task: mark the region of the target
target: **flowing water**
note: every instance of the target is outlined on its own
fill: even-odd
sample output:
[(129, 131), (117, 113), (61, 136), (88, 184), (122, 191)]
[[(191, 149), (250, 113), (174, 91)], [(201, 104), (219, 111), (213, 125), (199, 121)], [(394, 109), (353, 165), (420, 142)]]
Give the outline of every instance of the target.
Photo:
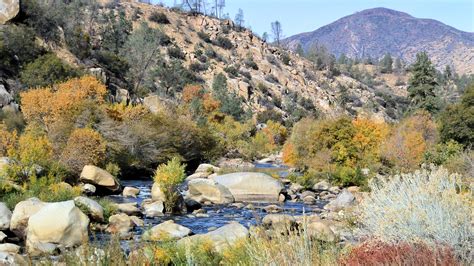
[[(211, 230), (224, 225), (232, 221), (236, 221), (247, 227), (258, 224), (263, 217), (267, 214), (262, 208), (266, 206), (275, 204), (283, 208), (281, 213), (296, 216), (305, 214), (307, 215), (316, 213), (320, 213), (322, 208), (326, 202), (320, 201), (313, 205), (306, 204), (302, 202), (295, 202), (287, 201), (283, 203), (251, 203), (254, 208), (240, 208), (230, 205), (202, 205), (206, 212), (206, 217), (197, 217), (193, 214), (173, 215), (166, 215), (161, 217), (149, 218), (144, 218), (145, 226), (136, 228), (134, 234), (134, 239), (139, 240), (144, 230), (148, 229), (167, 220), (173, 220), (178, 224), (188, 227), (195, 234), (205, 233)], [(154, 181), (134, 180), (123, 180), (122, 186), (131, 186), (136, 187), (141, 191), (136, 198), (127, 198), (120, 196), (112, 196), (109, 198), (118, 203), (123, 203), (136, 202), (140, 206), (143, 200), (151, 198), (151, 188)], [(255, 171), (277, 174), (282, 178), (287, 177), (288, 173), (286, 166), (281, 166), (269, 164), (256, 164)], [(95, 238), (101, 240), (109, 238), (102, 234), (96, 234)], [(249, 205), (245, 202), (244, 205)]]

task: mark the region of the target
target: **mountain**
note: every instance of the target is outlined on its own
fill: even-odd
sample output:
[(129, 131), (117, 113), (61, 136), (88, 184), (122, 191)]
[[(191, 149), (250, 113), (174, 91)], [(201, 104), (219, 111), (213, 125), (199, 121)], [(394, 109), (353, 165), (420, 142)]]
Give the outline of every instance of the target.
[[(217, 74), (222, 73), (227, 77), (228, 90), (234, 92), (241, 97), (245, 111), (252, 113), (255, 117), (264, 112), (281, 115), (287, 121), (309, 112), (332, 117), (343, 114), (369, 116), (388, 121), (397, 120), (403, 112), (397, 95), (389, 95), (379, 92), (373, 87), (346, 75), (333, 75), (327, 71), (317, 69), (312, 62), (294, 53), (267, 43), (253, 34), (250, 30), (237, 27), (231, 20), (222, 20), (199, 14), (191, 14), (168, 8), (131, 1), (119, 1), (104, 4), (98, 8), (87, 8), (83, 18), (79, 20), (84, 22), (83, 28), (88, 29), (90, 42), (96, 51), (103, 50), (106, 31), (102, 30), (112, 28), (111, 22), (90, 18), (91, 14), (97, 17), (108, 17), (108, 14), (122, 12), (127, 20), (131, 21), (135, 32), (145, 21), (151, 28), (159, 29), (163, 38), (168, 40), (154, 49), (157, 58), (149, 68), (168, 73), (160, 76), (153, 76), (155, 72), (150, 71), (147, 86), (138, 93), (130, 85), (129, 72), (117, 72), (119, 69), (93, 51), (83, 59), (76, 54), (83, 55), (83, 49), (72, 50), (67, 40), (54, 44), (48, 44), (43, 40), (38, 42), (44, 48), (71, 65), (98, 75), (106, 84), (111, 94), (117, 94), (129, 95), (131, 101), (142, 102), (149, 94), (179, 103), (182, 97), (182, 87), (172, 94), (168, 93), (169, 87), (177, 83), (183, 83), (186, 76), (178, 74), (172, 75), (174, 66), (180, 71), (195, 76), (194, 81), (210, 91), (214, 79)], [(0, 72), (0, 82), (14, 97), (16, 92), (21, 91), (17, 77), (2, 77)], [(133, 60), (127, 62), (131, 69), (140, 69), (144, 62)], [(114, 62), (122, 62), (127, 59), (119, 58)], [(172, 78), (177, 80), (163, 82)], [(157, 21), (153, 16), (161, 18)], [(141, 49), (136, 47), (135, 52)], [(16, 26), (11, 24), (6, 27)]]
[(375, 8), (362, 11), (342, 18), (328, 25), (322, 27), (312, 32), (298, 34), (285, 39), (284, 43), (293, 50), (300, 44), (305, 51), (315, 44), (324, 45), (331, 52), (337, 56), (344, 54), (350, 57), (364, 58), (369, 56), (375, 58), (380, 58), (387, 52), (410, 63), (414, 60), (417, 53), (423, 50), (427, 52), (434, 63), (440, 69), (448, 65), (455, 68), (458, 73), (467, 74), (474, 74), (474, 33), (464, 32), (432, 19), (420, 19), (405, 13), (385, 8)]

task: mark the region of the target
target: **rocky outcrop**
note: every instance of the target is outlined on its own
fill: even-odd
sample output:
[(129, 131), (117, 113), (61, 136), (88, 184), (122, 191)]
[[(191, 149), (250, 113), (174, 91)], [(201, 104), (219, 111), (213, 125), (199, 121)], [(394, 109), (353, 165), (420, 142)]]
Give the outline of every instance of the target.
[(143, 238), (146, 240), (159, 241), (180, 239), (189, 235), (193, 232), (188, 228), (175, 223), (172, 219), (155, 226), (149, 230), (144, 233)]
[(0, 25), (4, 24), (8, 21), (12, 19), (19, 13), (20, 7), (19, 0), (2, 0), (0, 3)]
[(40, 210), (49, 204), (41, 201), (37, 198), (31, 198), (24, 201), (19, 202), (15, 207), (12, 214), (10, 225), (10, 230), (14, 233), (21, 238), (25, 236), (25, 231), (28, 225), (29, 218)]
[(108, 190), (110, 192), (116, 192), (120, 190), (120, 185), (115, 178), (111, 174), (104, 170), (96, 166), (90, 165), (86, 165), (83, 169), (80, 176), (80, 181), (92, 184), (97, 187), (104, 188), (104, 190)]
[(93, 200), (89, 198), (81, 196), (74, 198), (75, 205), (76, 204), (79, 208), (83, 208), (87, 210), (86, 214), (88, 214), (92, 220), (99, 222), (103, 222), (104, 220), (104, 213), (103, 208), (100, 204)]
[(59, 248), (60, 249), (76, 246), (88, 241), (88, 229), (89, 221), (88, 217), (75, 206), (74, 201), (67, 201), (63, 202), (50, 203), (29, 218), (27, 233), (27, 240), (26, 244), (29, 254), (34, 255), (38, 255), (44, 253), (50, 253)]
[(228, 247), (233, 245), (237, 241), (243, 238), (248, 237), (249, 233), (248, 229), (242, 225), (236, 222), (232, 222), (228, 224), (208, 233), (204, 234), (195, 235), (184, 238), (178, 241), (178, 245), (190, 245), (202, 243), (202, 241), (210, 241), (216, 251), (221, 251)]
[(12, 213), (5, 203), (1, 202), (0, 203), (0, 231), (2, 230), (6, 230), (10, 228), (10, 223), (12, 215)]
[(230, 203), (234, 202), (234, 198), (232, 194), (229, 189), (222, 185), (212, 180), (199, 178), (189, 181), (188, 185), (189, 189), (188, 194), (189, 198), (201, 203), (208, 202), (219, 204), (223, 204)]
[(283, 186), (280, 181), (275, 179), (268, 175), (263, 173), (243, 172), (228, 174), (214, 177), (214, 181), (228, 188), (236, 201), (253, 202), (251, 201), (262, 202), (278, 202), (279, 195), (283, 188)]

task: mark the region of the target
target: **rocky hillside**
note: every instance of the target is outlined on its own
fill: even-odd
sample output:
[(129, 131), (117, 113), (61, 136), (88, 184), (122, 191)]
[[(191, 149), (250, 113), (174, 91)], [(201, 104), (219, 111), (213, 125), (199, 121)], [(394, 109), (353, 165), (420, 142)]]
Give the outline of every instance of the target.
[[(317, 70), (311, 62), (293, 53), (276, 47), (266, 43), (254, 35), (250, 30), (239, 28), (231, 20), (221, 20), (202, 15), (198, 15), (133, 1), (122, 1), (115, 3), (103, 2), (93, 10), (86, 10), (85, 15), (99, 17), (114, 10), (118, 12), (124, 11), (127, 19), (131, 20), (134, 29), (139, 28), (142, 22), (146, 21), (150, 27), (159, 29), (171, 40), (158, 48), (161, 57), (165, 62), (180, 61), (182, 65), (197, 75), (204, 87), (210, 89), (215, 75), (223, 72), (227, 77), (229, 91), (234, 91), (243, 98), (244, 108), (255, 116), (259, 113), (269, 110), (282, 115), (284, 119), (288, 119), (296, 113), (307, 112), (322, 114), (332, 117), (345, 113), (353, 116), (360, 115), (370, 116), (381, 120), (390, 121), (396, 120), (402, 113), (395, 100), (390, 105), (386, 104), (387, 97), (377, 94), (376, 90), (344, 74), (334, 76), (331, 72)], [(57, 56), (72, 65), (93, 72), (106, 82), (111, 92), (140, 101), (147, 95), (137, 95), (127, 83), (125, 75), (110, 75), (110, 70), (93, 58), (80, 58), (70, 50), (65, 41), (52, 45), (37, 37), (37, 42), (46, 49), (53, 51)], [(106, 38), (99, 33), (107, 26), (104, 21), (85, 18), (83, 27), (88, 29), (93, 49), (99, 49)], [(4, 78), (4, 85), (11, 94), (18, 82), (8, 77)], [(155, 79), (150, 93), (160, 94), (161, 81)], [(167, 21), (161, 22), (149, 18), (155, 13), (164, 14)], [(181, 97), (179, 92), (171, 96), (159, 95), (178, 102)], [(143, 62), (128, 62), (138, 65)]]
[(464, 32), (432, 19), (419, 19), (402, 12), (383, 8), (375, 8), (362, 11), (342, 18), (328, 25), (322, 27), (312, 32), (304, 33), (287, 38), (284, 42), (294, 50), (300, 43), (304, 49), (308, 49), (315, 44), (325, 45), (331, 52), (337, 55), (345, 54), (351, 57), (364, 58), (370, 56), (376, 58), (380, 58), (387, 52), (408, 62), (412, 62), (417, 52), (426, 51), (437, 67), (441, 69), (448, 65), (455, 68), (458, 73), (465, 74), (474, 74), (474, 33)]

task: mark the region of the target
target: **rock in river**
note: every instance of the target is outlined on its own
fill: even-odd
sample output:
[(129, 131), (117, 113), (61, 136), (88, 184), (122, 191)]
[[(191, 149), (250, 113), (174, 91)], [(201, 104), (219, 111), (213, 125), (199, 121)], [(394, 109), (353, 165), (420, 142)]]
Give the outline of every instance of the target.
[(232, 203), (234, 202), (234, 198), (232, 194), (229, 189), (222, 185), (210, 179), (205, 179), (200, 178), (189, 181), (188, 185), (189, 189), (189, 197), (195, 201), (203, 203), (207, 201), (218, 204)]
[(112, 175), (106, 171), (98, 167), (91, 165), (86, 165), (83, 169), (80, 176), (80, 181), (81, 181), (95, 185), (97, 187), (103, 188), (111, 192), (116, 192), (120, 190), (120, 185)]
[(198, 244), (204, 241), (210, 241), (216, 251), (221, 251), (226, 248), (232, 245), (237, 241), (243, 238), (248, 237), (249, 233), (248, 229), (242, 225), (236, 222), (232, 222), (228, 224), (208, 233), (204, 234), (195, 235), (184, 238), (178, 241), (178, 245), (189, 245)]
[(213, 180), (229, 189), (236, 201), (251, 202), (278, 202), (279, 195), (283, 188), (283, 186), (281, 182), (264, 173), (248, 172), (237, 172), (239, 173), (234, 173), (217, 176)]
[(155, 241), (162, 240), (167, 240), (180, 239), (191, 234), (191, 230), (188, 228), (175, 223), (173, 220), (169, 220), (155, 226), (149, 230), (145, 232), (143, 236), (145, 240), (151, 240)]

